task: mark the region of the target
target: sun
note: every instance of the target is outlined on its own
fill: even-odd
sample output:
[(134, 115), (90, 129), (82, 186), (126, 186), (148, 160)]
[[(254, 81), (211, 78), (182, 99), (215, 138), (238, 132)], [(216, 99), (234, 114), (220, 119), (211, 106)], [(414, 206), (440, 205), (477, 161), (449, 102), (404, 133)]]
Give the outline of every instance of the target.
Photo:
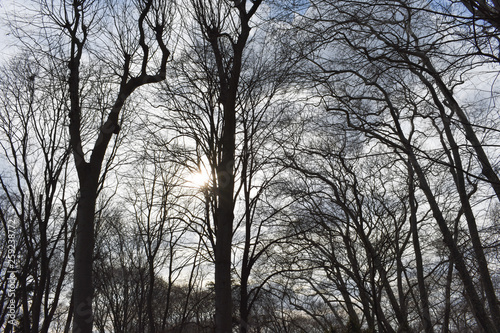
[(202, 167), (199, 171), (188, 174), (187, 181), (192, 187), (201, 188), (205, 187), (209, 184), (210, 178), (210, 176), (207, 170), (203, 168)]

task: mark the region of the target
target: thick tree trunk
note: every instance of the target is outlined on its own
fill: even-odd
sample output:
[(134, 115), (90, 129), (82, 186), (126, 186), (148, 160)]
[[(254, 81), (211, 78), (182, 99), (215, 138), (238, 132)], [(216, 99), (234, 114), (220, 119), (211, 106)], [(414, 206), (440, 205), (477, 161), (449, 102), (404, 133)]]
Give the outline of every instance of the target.
[(74, 276), (73, 296), (74, 308), (73, 333), (88, 333), (92, 332), (93, 319), (92, 314), (92, 305), (93, 293), (92, 274), (94, 239), (94, 224), (95, 206), (97, 194), (97, 177), (92, 174), (87, 177), (81, 184), (80, 195), (77, 213), (77, 227), (75, 253)]
[(232, 329), (232, 299), (231, 276), (231, 261), (232, 239), (234, 212), (233, 214), (234, 202), (233, 198), (234, 186), (234, 174), (233, 170), (235, 146), (235, 114), (234, 110), (225, 111), (225, 121), (223, 143), (223, 152), (221, 164), (218, 170), (219, 205), (216, 211), (216, 238), (215, 261), (215, 281), (216, 333), (231, 333)]
[[(119, 91), (106, 119), (102, 124), (88, 163), (85, 159), (85, 155), (82, 142), (82, 131), (81, 124), (83, 119), (81, 101), (84, 96), (80, 84), (80, 69), (82, 56), (86, 47), (89, 25), (93, 20), (85, 21), (86, 16), (95, 18), (96, 13), (87, 12), (92, 6), (81, 1), (74, 0), (66, 4), (64, 10), (70, 11), (73, 16), (70, 24), (66, 11), (66, 23), (60, 27), (70, 36), (70, 55), (68, 63), (69, 73), (68, 81), (70, 102), (69, 125), (70, 143), (79, 179), (80, 195), (77, 211), (73, 301), (74, 309), (73, 333), (91, 333), (93, 324), (92, 311), (93, 290), (92, 281), (93, 252), (94, 244), (94, 224), (95, 206), (98, 193), (98, 187), (101, 169), (109, 142), (114, 134), (118, 134), (120, 130), (118, 122), (120, 113), (128, 97), (139, 87), (144, 85), (163, 81), (166, 77), (166, 64), (170, 53), (163, 40), (167, 22), (166, 8), (160, 6), (151, 10), (155, 4), (153, 0), (142, 1), (138, 7), (139, 15), (137, 19), (138, 41), (137, 47), (142, 51), (142, 57), (137, 55), (130, 55), (126, 49), (122, 49), (123, 65)], [(162, 55), (159, 60), (160, 66), (156, 72), (150, 76), (147, 72), (150, 61), (150, 48), (145, 41), (150, 32), (145, 33), (146, 19), (152, 10), (156, 15), (155, 26), (152, 32), (158, 47), (158, 54)], [(135, 75), (131, 74), (131, 69), (140, 68), (140, 72)]]
[(240, 289), (241, 287), (240, 294), (240, 307), (239, 309), (240, 313), (240, 333), (247, 333), (249, 328), (248, 318), (249, 316), (248, 301), (249, 303), (248, 295), (248, 274), (246, 274), (247, 276), (242, 278), (241, 284)]
[(232, 329), (232, 299), (231, 276), (231, 252), (233, 211), (228, 207), (233, 207), (231, 203), (220, 203), (227, 207), (219, 209), (218, 220), (218, 224), (216, 234), (217, 238), (215, 260), (215, 290), (216, 298), (215, 302), (216, 308), (216, 333), (231, 333)]

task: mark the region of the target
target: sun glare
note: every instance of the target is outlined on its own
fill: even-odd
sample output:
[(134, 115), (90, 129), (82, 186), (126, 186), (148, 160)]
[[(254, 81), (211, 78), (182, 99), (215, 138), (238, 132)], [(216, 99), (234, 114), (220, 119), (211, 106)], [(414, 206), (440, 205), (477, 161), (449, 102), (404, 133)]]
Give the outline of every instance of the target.
[(187, 179), (189, 184), (194, 187), (198, 187), (200, 188), (205, 186), (209, 183), (210, 177), (208, 173), (205, 169), (190, 174)]

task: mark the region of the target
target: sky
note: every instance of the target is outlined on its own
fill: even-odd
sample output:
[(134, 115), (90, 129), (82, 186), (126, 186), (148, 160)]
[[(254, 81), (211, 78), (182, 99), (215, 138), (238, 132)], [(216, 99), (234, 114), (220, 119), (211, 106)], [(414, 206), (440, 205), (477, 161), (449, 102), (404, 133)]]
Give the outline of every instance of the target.
[(16, 1), (8, 0), (0, 0), (0, 63), (2, 63), (11, 56), (15, 54), (15, 40), (14, 36), (10, 32), (10, 28), (8, 22), (10, 15), (15, 8)]

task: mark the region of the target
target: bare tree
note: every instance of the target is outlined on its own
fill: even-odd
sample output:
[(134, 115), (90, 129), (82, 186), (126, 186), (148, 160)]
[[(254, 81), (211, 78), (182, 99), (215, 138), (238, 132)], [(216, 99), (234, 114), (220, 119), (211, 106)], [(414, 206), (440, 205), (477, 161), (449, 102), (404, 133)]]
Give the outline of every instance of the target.
[[(141, 172), (141, 177), (136, 178), (137, 184), (130, 184), (131, 192), (130, 201), (135, 217), (136, 225), (134, 234), (138, 235), (137, 240), (142, 246), (142, 251), (146, 257), (147, 269), (147, 291), (146, 305), (148, 320), (148, 332), (156, 332), (166, 330), (168, 312), (172, 312), (170, 298), (170, 291), (176, 281), (191, 262), (189, 258), (196, 257), (198, 253), (193, 253), (187, 249), (187, 243), (189, 222), (185, 217), (190, 215), (186, 212), (183, 200), (181, 170), (179, 166), (170, 162), (160, 162), (159, 153), (152, 155), (151, 168), (146, 164)], [(168, 272), (162, 274), (166, 280), (167, 286), (167, 293), (164, 306), (163, 317), (161, 321), (155, 316), (154, 301), (156, 290), (156, 281), (160, 276), (160, 270)], [(176, 313), (181, 319), (181, 325), (184, 318)], [(193, 268), (191, 272), (196, 269), (196, 261)]]
[[(70, 154), (67, 131), (65, 127), (67, 109), (64, 100), (67, 95), (63, 79), (59, 73), (61, 69), (57, 64), (41, 60), (34, 60), (28, 53), (24, 53), (9, 62), (2, 70), (1, 77), (0, 144), (2, 151), (0, 180), (2, 203), (0, 210), (0, 217), (5, 235), (9, 234), (15, 240), (17, 247), (13, 256), (16, 262), (15, 273), (18, 286), (15, 297), (19, 326), (24, 332), (48, 332), (59, 305), (65, 296), (74, 237), (74, 212), (76, 207), (75, 192), (71, 177), (71, 169), (68, 163)], [(6, 321), (7, 307), (2, 309), (2, 324)], [(3, 293), (4, 305), (9, 304), (5, 298), (7, 294)], [(12, 330), (12, 325), (6, 325), (6, 331)]]
[(208, 66), (214, 65), (213, 70), (209, 66), (209, 73), (213, 75), (210, 79), (213, 90), (209, 91), (211, 104), (205, 112), (212, 112), (212, 117), (219, 117), (220, 123), (220, 137), (215, 139), (218, 124), (215, 118), (209, 119), (210, 130), (206, 132), (213, 137), (207, 145), (211, 145), (215, 141), (217, 146), (212, 146), (212, 152), (216, 153), (208, 158), (216, 157), (211, 161), (215, 174), (214, 180), (215, 210), (214, 214), (215, 230), (215, 274), (216, 332), (232, 332), (232, 290), (231, 286), (232, 248), (234, 214), (235, 176), (234, 171), (236, 146), (235, 137), (236, 133), (238, 104), (237, 98), (240, 87), (240, 81), (243, 63), (243, 54), (249, 38), (251, 20), (262, 1), (240, 1), (236, 2), (220, 1), (213, 2), (200, 0), (194, 0), (190, 4), (194, 10), (194, 19), (203, 40), (195, 39), (207, 54), (196, 53), (202, 58), (210, 61), (200, 66)]
[[(76, 0), (67, 2), (40, 2), (40, 13), (41, 23), (49, 33), (46, 38), (63, 37), (55, 44), (56, 39), (46, 41), (50, 45), (38, 43), (37, 47), (45, 45), (48, 54), (59, 55), (54, 61), (62, 60), (69, 70), (67, 79), (69, 95), (67, 99), (69, 107), (69, 140), (79, 182), (79, 197), (76, 221), (77, 227), (75, 253), (73, 299), (74, 309), (73, 332), (92, 332), (92, 300), (93, 296), (92, 273), (94, 238), (94, 220), (95, 208), (101, 177), (101, 170), (106, 159), (106, 152), (114, 134), (118, 134), (120, 130), (119, 117), (127, 99), (136, 89), (144, 85), (165, 80), (166, 66), (170, 53), (165, 43), (165, 38), (171, 20), (170, 4), (163, 1), (143, 1), (132, 4), (128, 2), (119, 3)], [(114, 101), (110, 98), (100, 105), (101, 119), (91, 121), (87, 115), (95, 108), (94, 101), (87, 97), (84, 85), (87, 80), (92, 80), (92, 76), (106, 76), (112, 86)], [(98, 129), (90, 134), (97, 137), (93, 140), (83, 132), (83, 123), (88, 121)]]
[[(135, 202), (138, 215), (132, 218), (138, 219), (135, 224), (128, 224), (129, 210), (102, 211), (97, 221), (96, 256), (94, 272), (96, 289), (95, 298), (95, 324), (100, 332), (142, 332), (151, 330), (155, 332), (179, 332), (193, 326), (213, 328), (213, 319), (210, 315), (212, 308), (212, 293), (201, 286), (203, 280), (197, 278), (199, 267), (198, 253), (187, 248), (184, 229), (166, 219), (161, 239), (151, 240), (151, 235), (161, 232), (157, 229), (147, 230), (147, 217), (153, 227), (155, 222), (162, 222), (154, 219), (154, 215), (175, 201), (166, 201), (163, 208), (155, 205), (144, 207)], [(157, 240), (159, 244), (156, 256), (152, 258), (150, 248), (156, 248)], [(166, 200), (156, 193), (149, 192), (154, 200)], [(173, 214), (167, 218), (177, 219)], [(150, 271), (153, 260), (153, 272)]]
[[(498, 308), (497, 291), (493, 283), (494, 269), (488, 263), (486, 238), (478, 226), (479, 210), (472, 208), (483, 200), (492, 200), (488, 195), (481, 197), (481, 191), (492, 189), (498, 199), (498, 180), (494, 155), (489, 147), (497, 142), (497, 121), (486, 113), (471, 120), (466, 108), (460, 102), (459, 85), (478, 64), (472, 53), (459, 51), (465, 44), (462, 38), (446, 38), (456, 28), (448, 19), (448, 13), (439, 13), (434, 10), (440, 6), (418, 1), (401, 1), (384, 4), (356, 1), (336, 2), (318, 1), (313, 3), (308, 13), (299, 20), (300, 29), (306, 29), (314, 36), (306, 55), (312, 63), (308, 70), (318, 73), (311, 85), (321, 91), (315, 102), (324, 105), (328, 112), (320, 115), (329, 123), (346, 123), (347, 127), (369, 139), (368, 152), (372, 152), (379, 143), (400, 155), (392, 163), (408, 161), (412, 175), (418, 182), (418, 192), (424, 195), (449, 252), (449, 259), (453, 262), (465, 288), (471, 311), (485, 331), (498, 330)], [(399, 324), (404, 326), (405, 303), (389, 300)], [(421, 263), (419, 276), (421, 306), (428, 309)], [(410, 209), (412, 225), (419, 210), (413, 195)], [(426, 319), (424, 324), (427, 331), (433, 330), (432, 322)], [(310, 176), (314, 166), (300, 170)], [(486, 133), (491, 134), (489, 144), (479, 138), (486, 138)], [(373, 264), (381, 276), (380, 266), (374, 259)], [(370, 250), (370, 242), (364, 242), (363, 249)], [(394, 261), (402, 268), (400, 257), (396, 256)], [(321, 179), (323, 172), (316, 171), (313, 175)], [(432, 139), (440, 144), (430, 149)], [(414, 241), (414, 251), (418, 252), (419, 243)], [(457, 231), (465, 227), (467, 231), (464, 235)], [(421, 318), (426, 318), (429, 311), (425, 310)], [(401, 286), (402, 274), (396, 282)], [(350, 202), (348, 197), (338, 202)], [(494, 126), (482, 125), (492, 121)], [(481, 304), (486, 297), (488, 305)], [(415, 192), (410, 184), (409, 192)], [(488, 291), (482, 296), (483, 288)]]
[[(268, 192), (281, 168), (271, 163), (274, 151), (272, 147), (273, 135), (282, 119), (283, 109), (292, 106), (286, 94), (292, 68), (294, 64), (280, 42), (281, 35), (272, 22), (260, 17), (261, 23), (247, 42), (246, 53), (243, 57), (238, 90), (236, 91), (235, 118), (234, 184), (233, 203), (237, 208), (234, 214), (232, 242), (233, 260), (232, 264), (234, 284), (233, 301), (239, 303), (237, 309), (232, 310), (234, 324), (239, 323), (240, 331), (247, 332), (253, 326), (251, 311), (268, 279), (279, 272), (260, 270), (259, 274), (254, 274), (254, 269), (271, 256), (273, 246), (285, 241), (286, 237), (274, 234), (273, 225), (281, 207), (273, 205)], [(214, 233), (218, 228), (217, 207), (221, 205), (216, 170), (222, 162), (223, 141), (225, 121), (225, 110), (221, 108), (219, 71), (216, 58), (211, 53), (212, 44), (192, 33), (186, 39), (191, 45), (172, 65), (172, 75), (178, 80), (166, 85), (160, 95), (168, 116), (161, 116), (163, 129), (167, 129), (167, 141), (183, 143), (182, 150), (174, 148), (170, 155), (176, 156), (178, 162), (193, 173), (201, 169), (211, 178), (199, 190), (199, 197), (205, 207), (205, 218), (197, 226), (201, 236), (206, 239), (208, 256), (212, 259), (212, 253), (220, 241)], [(230, 24), (224, 21), (220, 24)]]
[(499, 42), (498, 37), (500, 30), (500, 4), (496, 0), (490, 1), (461, 0), (459, 1), (450, 1), (451, 4), (457, 4), (448, 8), (442, 12), (448, 15), (450, 20), (461, 23), (461, 29), (465, 31), (461, 34), (474, 48), (470, 55), (475, 55), (475, 53), (488, 61), (491, 60), (496, 62), (500, 62), (500, 55), (498, 51)]

